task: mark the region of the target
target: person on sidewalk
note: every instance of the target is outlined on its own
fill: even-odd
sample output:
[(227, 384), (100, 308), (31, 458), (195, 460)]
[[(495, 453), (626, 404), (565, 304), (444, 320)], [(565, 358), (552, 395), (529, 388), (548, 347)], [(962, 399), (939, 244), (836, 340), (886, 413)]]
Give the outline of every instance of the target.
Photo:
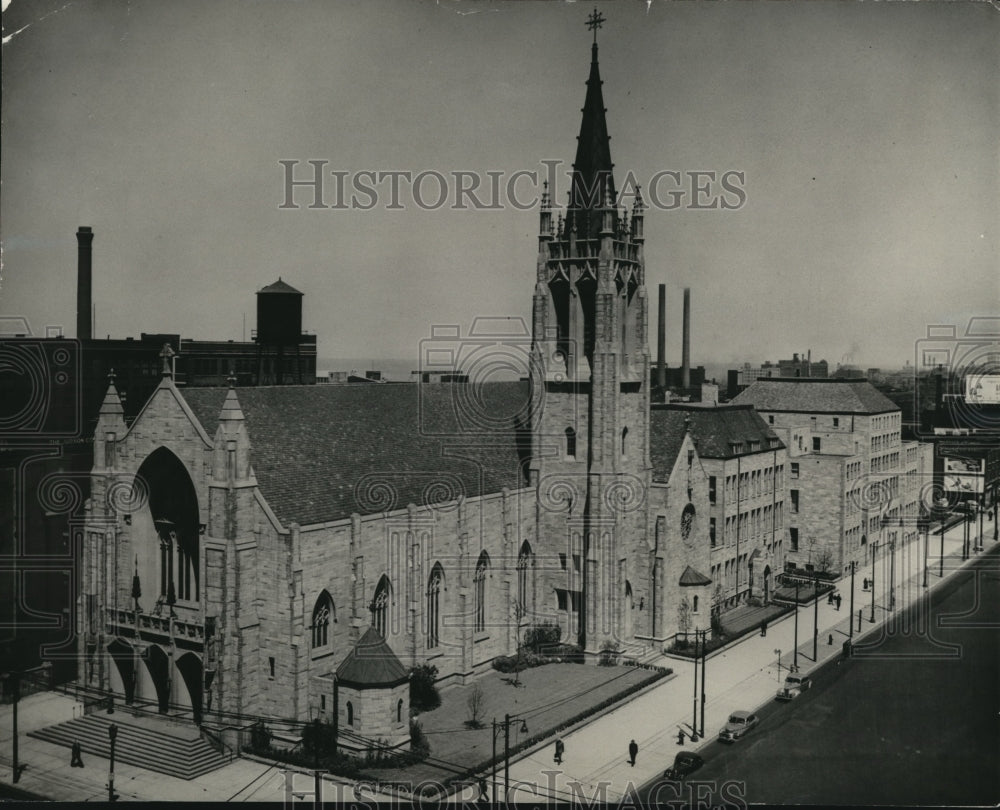
[(71, 767), (84, 767), (84, 763), (82, 761), (82, 746), (78, 740), (74, 740), (71, 750), (72, 751), (71, 760)]
[(633, 738), (630, 742), (628, 749), (630, 760), (630, 765), (634, 767), (638, 751), (638, 745)]
[(767, 623), (768, 622), (764, 621), (761, 626), (761, 635), (762, 637), (766, 636), (767, 632)]
[(478, 785), (480, 793), (477, 799), (477, 803), (489, 803), (489, 799), (486, 778), (480, 777), (478, 781)]
[(564, 750), (564, 744), (560, 737), (555, 741), (555, 745), (554, 762), (557, 764), (561, 764), (562, 762)]
[(836, 610), (839, 611), (841, 607), (842, 600), (842, 596), (838, 593), (836, 597)]

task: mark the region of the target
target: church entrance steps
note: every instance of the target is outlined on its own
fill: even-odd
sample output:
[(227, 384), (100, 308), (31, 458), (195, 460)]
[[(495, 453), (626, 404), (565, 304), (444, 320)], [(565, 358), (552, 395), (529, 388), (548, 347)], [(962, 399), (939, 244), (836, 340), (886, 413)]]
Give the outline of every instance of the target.
[(149, 717), (133, 717), (120, 712), (113, 715), (95, 714), (29, 732), (28, 736), (70, 748), (76, 740), (81, 743), (85, 763), (87, 755), (96, 755), (106, 759), (110, 757), (109, 727), (113, 722), (118, 728), (115, 750), (115, 761), (189, 780), (218, 769), (229, 762), (233, 757), (221, 754), (202, 738), (196, 726), (183, 724), (163, 718)]

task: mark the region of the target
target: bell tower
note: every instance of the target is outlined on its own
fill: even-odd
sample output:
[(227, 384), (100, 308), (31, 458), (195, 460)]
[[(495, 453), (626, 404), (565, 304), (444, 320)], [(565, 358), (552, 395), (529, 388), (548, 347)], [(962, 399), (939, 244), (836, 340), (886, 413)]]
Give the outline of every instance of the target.
[(546, 590), (555, 590), (565, 637), (576, 639), (592, 654), (607, 642), (623, 643), (624, 613), (631, 566), (645, 557), (649, 463), (649, 364), (643, 243), (644, 204), (637, 190), (631, 213), (618, 207), (598, 59), (597, 31), (604, 19), (596, 11), (587, 19), (595, 37), (566, 214), (555, 211), (547, 187), (541, 203), (536, 282), (533, 304), (532, 391), (535, 398), (532, 437), (532, 480), (537, 488), (537, 536), (551, 554), (557, 551), (565, 565), (551, 574)]

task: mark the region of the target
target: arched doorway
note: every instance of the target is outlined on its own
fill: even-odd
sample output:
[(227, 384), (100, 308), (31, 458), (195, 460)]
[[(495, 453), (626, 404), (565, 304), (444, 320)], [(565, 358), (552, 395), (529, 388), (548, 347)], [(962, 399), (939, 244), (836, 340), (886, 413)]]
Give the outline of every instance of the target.
[(124, 694), (125, 703), (130, 706), (135, 699), (136, 676), (134, 647), (121, 639), (116, 638), (108, 644), (108, 652), (115, 665), (115, 671), (120, 679), (120, 683), (115, 683), (114, 677), (112, 681), (112, 692)]
[(159, 713), (165, 713), (169, 712), (170, 694), (170, 664), (168, 656), (159, 646), (152, 644), (147, 648), (143, 661), (155, 689)]
[(180, 703), (190, 703), (195, 722), (200, 724), (202, 715), (202, 685), (203, 671), (201, 659), (192, 652), (186, 652), (176, 660), (176, 665), (182, 676), (184, 686), (186, 686), (188, 700), (181, 700)]

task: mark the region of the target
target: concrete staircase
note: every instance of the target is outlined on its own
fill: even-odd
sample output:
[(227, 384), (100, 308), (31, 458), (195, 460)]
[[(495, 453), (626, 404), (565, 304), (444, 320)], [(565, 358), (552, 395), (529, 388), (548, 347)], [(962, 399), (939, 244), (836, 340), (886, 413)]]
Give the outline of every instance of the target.
[(69, 748), (78, 740), (81, 745), (85, 764), (88, 756), (110, 757), (110, 741), (108, 729), (113, 721), (118, 727), (115, 750), (115, 761), (189, 780), (215, 770), (232, 760), (232, 755), (221, 754), (200, 736), (197, 728), (192, 725), (182, 725), (160, 718), (136, 718), (118, 713), (114, 715), (94, 714), (30, 732), (29, 736)]

